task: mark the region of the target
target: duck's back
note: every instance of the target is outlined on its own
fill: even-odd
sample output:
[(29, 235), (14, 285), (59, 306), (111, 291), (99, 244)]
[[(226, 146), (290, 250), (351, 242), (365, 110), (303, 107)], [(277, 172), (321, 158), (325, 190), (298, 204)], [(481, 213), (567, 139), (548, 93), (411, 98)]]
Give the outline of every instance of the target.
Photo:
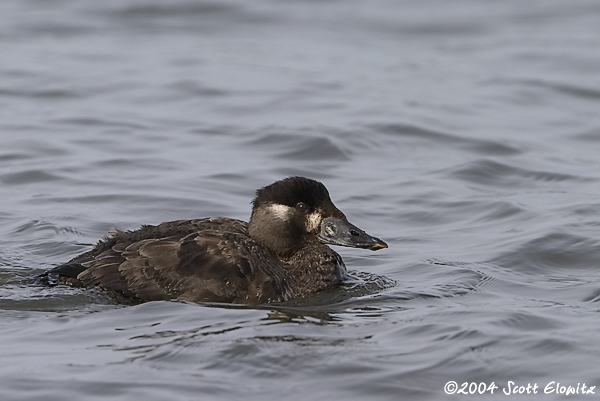
[(275, 255), (248, 236), (247, 222), (228, 218), (212, 218), (206, 219), (173, 221), (154, 226), (145, 226), (135, 231), (116, 231), (113, 236), (98, 243), (95, 248), (48, 272), (48, 278), (58, 283), (79, 286), (98, 286), (142, 301), (172, 299), (237, 303), (257, 303), (282, 301), (289, 298), (289, 285), (285, 267)]

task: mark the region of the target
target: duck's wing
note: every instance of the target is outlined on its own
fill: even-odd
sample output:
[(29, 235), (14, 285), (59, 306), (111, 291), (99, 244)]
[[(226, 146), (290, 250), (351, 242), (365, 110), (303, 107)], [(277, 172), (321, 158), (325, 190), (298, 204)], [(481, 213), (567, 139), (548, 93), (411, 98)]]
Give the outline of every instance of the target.
[(278, 270), (280, 262), (271, 254), (260, 247), (251, 239), (240, 233), (205, 230), (179, 238), (175, 237), (143, 240), (128, 245), (122, 243), (114, 246), (89, 262), (82, 263), (86, 270), (78, 274), (77, 279), (85, 286), (95, 285), (108, 290), (114, 290), (141, 300), (179, 299), (183, 300), (243, 303), (258, 303), (281, 300), (285, 295), (287, 286)]
[[(39, 276), (39, 280), (51, 284), (65, 284), (75, 286), (85, 286), (96, 285), (106, 289), (120, 292), (127, 296), (144, 300), (165, 299), (209, 300), (228, 302), (234, 302), (258, 299), (256, 285), (261, 281), (265, 288), (269, 285), (268, 272), (253, 266), (280, 267), (280, 262), (272, 255), (260, 247), (247, 236), (247, 222), (227, 218), (205, 219), (172, 221), (155, 226), (146, 226), (134, 231), (115, 231), (112, 236), (98, 243), (95, 248)], [(275, 272), (276, 281), (279, 275)]]

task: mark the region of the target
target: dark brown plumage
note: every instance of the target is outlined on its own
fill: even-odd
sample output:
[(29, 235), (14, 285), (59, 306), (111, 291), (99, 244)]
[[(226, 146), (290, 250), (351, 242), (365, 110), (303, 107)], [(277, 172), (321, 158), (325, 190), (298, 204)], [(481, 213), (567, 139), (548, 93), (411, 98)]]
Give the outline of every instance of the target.
[(76, 286), (97, 286), (140, 301), (177, 299), (197, 302), (204, 301), (253, 304), (284, 301), (309, 295), (342, 281), (346, 275), (346, 269), (340, 256), (324, 243), (375, 249), (387, 247), (384, 242), (367, 234), (348, 223), (342, 212), (334, 206), (325, 187), (320, 182), (300, 177), (290, 177), (257, 191), (250, 223), (228, 218), (213, 218), (167, 222), (156, 226), (145, 226), (135, 231), (115, 231), (112, 236), (100, 242), (91, 250), (43, 274), (41, 278), (49, 283)]

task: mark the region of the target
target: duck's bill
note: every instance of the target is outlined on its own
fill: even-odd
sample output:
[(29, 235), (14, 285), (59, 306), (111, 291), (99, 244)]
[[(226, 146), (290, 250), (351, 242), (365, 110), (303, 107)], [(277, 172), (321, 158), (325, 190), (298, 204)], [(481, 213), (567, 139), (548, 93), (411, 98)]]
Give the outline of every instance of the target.
[(319, 238), (322, 243), (330, 245), (336, 245), (349, 247), (369, 249), (373, 251), (389, 247), (386, 243), (380, 239), (372, 236), (345, 220), (331, 217), (324, 219), (321, 225), (321, 230), (319, 234)]

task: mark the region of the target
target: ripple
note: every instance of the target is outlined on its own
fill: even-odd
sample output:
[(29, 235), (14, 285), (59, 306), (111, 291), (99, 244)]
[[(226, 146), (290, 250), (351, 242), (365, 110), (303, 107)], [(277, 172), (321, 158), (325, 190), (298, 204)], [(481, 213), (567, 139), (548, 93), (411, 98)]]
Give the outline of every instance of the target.
[(302, 161), (309, 160), (328, 161), (326, 162), (345, 161), (350, 160), (351, 156), (345, 148), (335, 142), (331, 138), (322, 136), (275, 133), (260, 134), (258, 138), (246, 142), (246, 145), (258, 149), (263, 152), (267, 151), (279, 158), (287, 160), (298, 160)]
[(505, 187), (525, 187), (531, 185), (532, 182), (549, 182), (549, 183), (566, 181), (585, 182), (596, 182), (598, 179), (560, 173), (543, 171), (533, 171), (518, 167), (512, 166), (496, 161), (485, 159), (480, 159), (457, 166), (446, 173), (450, 176), (466, 181), (482, 185)]
[[(213, 87), (205, 86), (201, 84), (196, 81), (188, 80), (179, 80), (168, 85), (168, 89), (175, 92), (174, 96), (181, 97), (182, 95), (191, 97), (195, 98), (200, 97), (220, 97), (225, 96), (229, 93), (224, 90)], [(161, 101), (165, 101), (165, 96), (161, 96)]]
[(23, 153), (7, 153), (5, 154), (0, 154), (0, 161), (4, 162), (8, 162), (12, 161), (21, 160), (31, 159), (32, 157), (33, 156)]
[(0, 286), (0, 310), (43, 311), (75, 311), (90, 308), (91, 304), (112, 305), (122, 305), (122, 300), (115, 297), (108, 292), (61, 286), (59, 287), (47, 287), (31, 285), (7, 284)]
[(486, 205), (485, 209), (485, 214), (480, 217), (476, 219), (476, 221), (483, 222), (490, 222), (512, 218), (525, 215), (528, 211), (527, 209), (513, 202), (505, 201), (496, 201)]
[(443, 145), (461, 148), (478, 154), (493, 155), (515, 155), (524, 152), (521, 148), (504, 141), (498, 141), (461, 137), (461, 136), (410, 125), (392, 124), (386, 125), (375, 125), (374, 129), (389, 135), (400, 136), (410, 138), (414, 140), (423, 141), (434, 143), (438, 146)]
[(218, 13), (229, 13), (239, 8), (230, 5), (214, 2), (202, 2), (200, 3), (184, 3), (162, 4), (147, 4), (129, 5), (114, 12), (115, 15), (127, 18), (143, 18), (154, 17), (177, 16), (203, 16)]
[(582, 141), (587, 142), (600, 142), (600, 128), (596, 128), (585, 132), (573, 135), (572, 138)]
[(10, 185), (26, 185), (38, 183), (60, 181), (64, 178), (56, 174), (51, 173), (45, 170), (35, 169), (24, 171), (14, 173), (8, 173), (0, 175), (0, 182)]
[(409, 202), (418, 204), (422, 210), (409, 211), (401, 213), (403, 221), (409, 222), (413, 225), (440, 225), (466, 221), (479, 222), (492, 222), (523, 217), (529, 213), (526, 208), (514, 202), (503, 200), (489, 200), (465, 201), (439, 200), (436, 198), (429, 200), (424, 197), (420, 196), (415, 199), (410, 199)]
[[(140, 122), (133, 122), (129, 121), (106, 118), (91, 117), (81, 116), (82, 117), (59, 118), (51, 120), (51, 122), (57, 124), (74, 126), (79, 128), (84, 127), (96, 127), (119, 128), (124, 128), (130, 130), (149, 130), (151, 127)], [(82, 143), (95, 143), (87, 141), (106, 141), (106, 138), (87, 138), (77, 139)]]
[(492, 262), (510, 269), (531, 272), (537, 272), (541, 271), (547, 274), (549, 269), (555, 271), (584, 270), (592, 270), (596, 269), (600, 260), (600, 241), (595, 238), (589, 238), (567, 233), (555, 232), (531, 240), (493, 260)]
[[(559, 338), (545, 338), (531, 344), (529, 348), (533, 355), (543, 356), (564, 354), (571, 353), (577, 350), (577, 346), (572, 342)], [(544, 331), (554, 329), (562, 325), (555, 321), (553, 325), (551, 321), (544, 320), (540, 322), (539, 318), (535, 318), (534, 322), (540, 323), (544, 326), (546, 323), (548, 327), (533, 327), (533, 331), (539, 329)], [(529, 324), (527, 324), (525, 329), (529, 328)]]
[[(485, 287), (497, 280), (484, 272), (485, 268), (479, 263), (470, 262), (452, 261), (432, 258), (428, 258), (419, 263), (419, 266), (412, 267), (411, 271), (420, 267), (426, 277), (427, 285), (420, 287), (419, 296), (423, 298), (444, 298), (461, 297), (469, 295), (473, 295), (480, 292), (484, 292)], [(427, 268), (427, 265), (433, 265), (436, 269)]]
[(592, 291), (582, 299), (585, 302), (596, 302), (594, 303), (600, 302), (600, 288), (597, 288)]
[(362, 297), (380, 293), (386, 290), (397, 286), (399, 284), (394, 280), (383, 276), (361, 271), (353, 271), (351, 274), (351, 280), (343, 286), (347, 294), (353, 297)]
[(573, 84), (560, 83), (541, 80), (524, 80), (519, 82), (519, 84), (545, 88), (550, 89), (563, 95), (566, 95), (588, 101), (593, 100), (594, 101), (600, 100), (600, 89), (591, 88)]
[(216, 29), (224, 25), (232, 28), (241, 24), (260, 24), (273, 21), (269, 14), (253, 11), (231, 2), (225, 4), (221, 2), (204, 2), (180, 2), (148, 4), (135, 4), (113, 9), (107, 12), (109, 16), (126, 22), (130, 29), (132, 24), (139, 23), (142, 27), (146, 27), (150, 24), (155, 27), (166, 20), (170, 20), (180, 24), (193, 21), (185, 26), (191, 29), (204, 31), (209, 26)]
[(78, 91), (62, 89), (54, 89), (50, 88), (46, 89), (37, 89), (33, 90), (29, 89), (14, 89), (0, 88), (0, 96), (22, 97), (38, 98), (44, 100), (51, 100), (70, 99), (83, 97), (87, 94), (81, 91)]
[(502, 319), (492, 323), (507, 328), (522, 331), (534, 331), (543, 330), (541, 331), (556, 329), (564, 325), (559, 321), (530, 313), (522, 312), (515, 312)]

